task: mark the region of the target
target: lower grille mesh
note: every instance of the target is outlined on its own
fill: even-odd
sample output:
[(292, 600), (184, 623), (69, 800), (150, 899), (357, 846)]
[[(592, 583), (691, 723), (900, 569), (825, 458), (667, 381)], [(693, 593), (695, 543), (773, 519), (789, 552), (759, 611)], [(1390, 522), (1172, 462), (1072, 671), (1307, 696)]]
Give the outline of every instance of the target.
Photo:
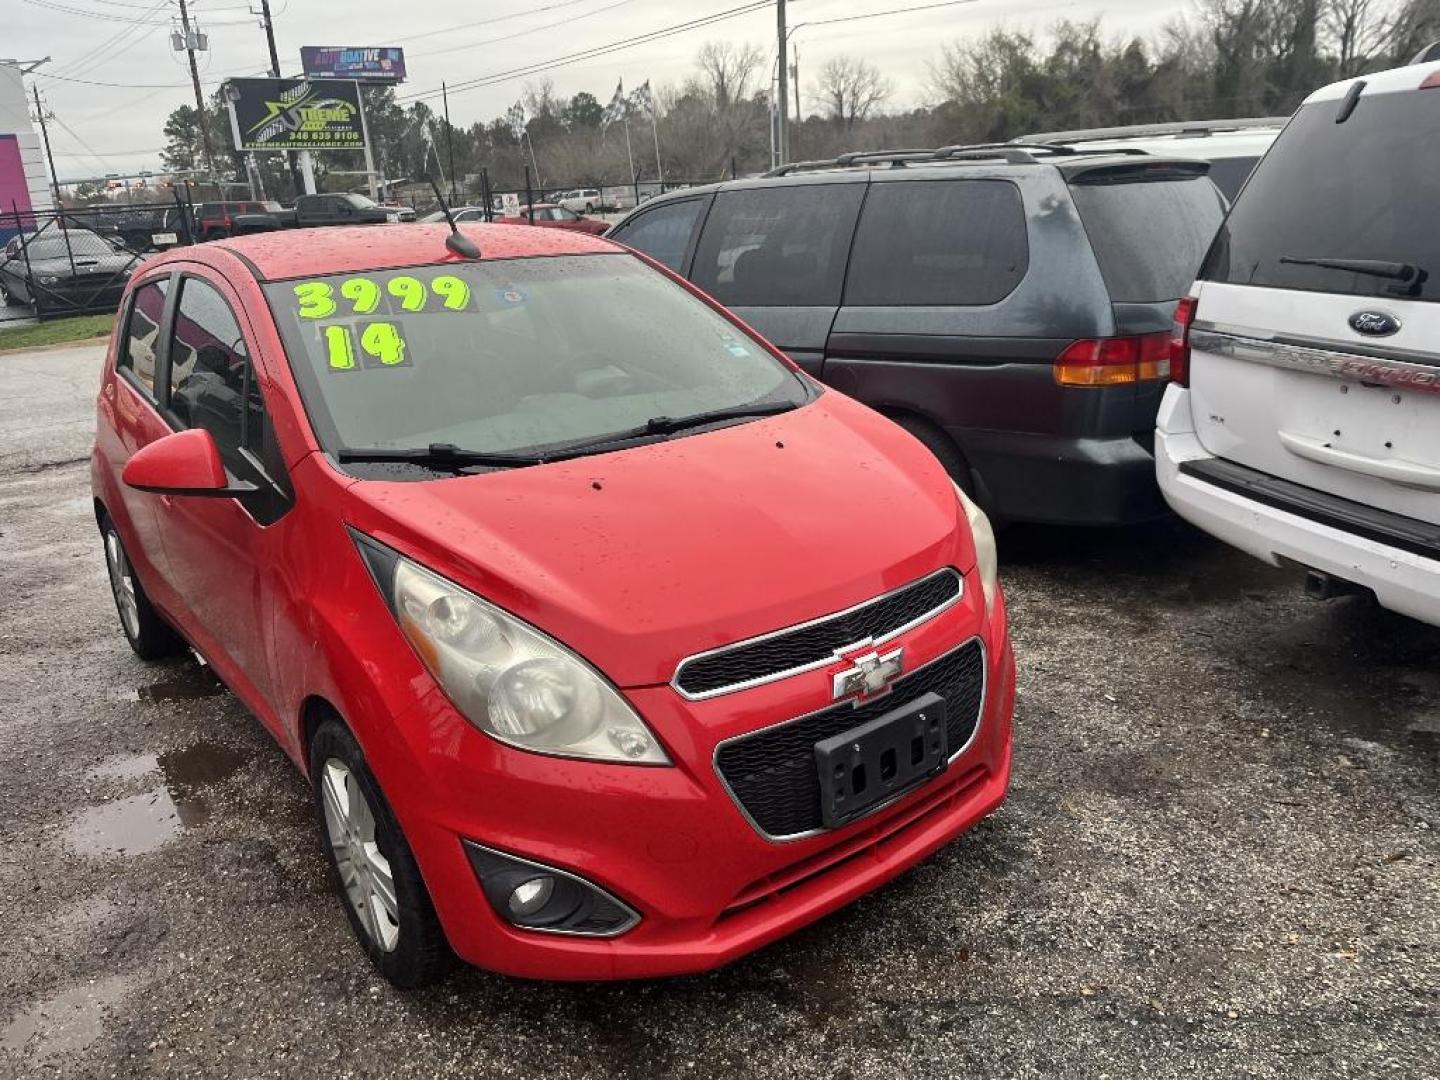
[(724, 744), (716, 754), (717, 769), (736, 799), (763, 832), (777, 838), (817, 830), (822, 826), (820, 790), (813, 749), (815, 742), (842, 733), (933, 691), (946, 701), (948, 746), (952, 755), (968, 741), (979, 720), (984, 690), (984, 651), (978, 640), (972, 640), (944, 657), (897, 681), (889, 695), (859, 707), (844, 703), (797, 721), (768, 728)]

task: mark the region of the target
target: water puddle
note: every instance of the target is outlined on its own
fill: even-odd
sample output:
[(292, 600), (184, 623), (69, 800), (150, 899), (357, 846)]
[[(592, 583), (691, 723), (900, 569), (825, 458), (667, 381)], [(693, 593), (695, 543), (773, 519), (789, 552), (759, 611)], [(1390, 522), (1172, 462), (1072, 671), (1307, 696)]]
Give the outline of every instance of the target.
[(202, 741), (185, 748), (160, 754), (156, 760), (165, 777), (167, 786), (182, 804), (186, 801), (183, 795), (197, 788), (223, 781), (240, 769), (248, 759), (248, 754), (231, 747), (206, 741)]
[(228, 779), (248, 761), (247, 753), (220, 744), (203, 741), (181, 749), (155, 754), (121, 755), (104, 760), (87, 774), (87, 780), (121, 782), (137, 780), (159, 773), (164, 783), (139, 793), (86, 808), (75, 815), (66, 829), (67, 842), (79, 854), (99, 857), (142, 854), (156, 849), (174, 838), (184, 828), (197, 827), (210, 818), (210, 807), (202, 789)]
[(208, 808), (191, 805), (183, 816), (180, 807), (163, 786), (139, 794), (89, 807), (76, 814), (66, 829), (66, 837), (71, 848), (81, 855), (97, 856), (138, 855), (157, 849), (177, 835), (182, 827), (198, 825), (208, 817)]
[(26, 1053), (32, 1049), (36, 1060), (41, 1061), (84, 1050), (102, 1034), (107, 1014), (139, 982), (134, 975), (115, 975), (84, 985), (70, 988), (32, 1005), (11, 1020), (0, 1035), (0, 1047), (18, 1054)]
[(201, 699), (223, 695), (226, 691), (224, 685), (216, 678), (207, 665), (187, 662), (171, 668), (166, 672), (167, 677), (156, 683), (139, 687), (112, 687), (105, 693), (108, 700), (119, 702), (147, 702), (160, 703)]

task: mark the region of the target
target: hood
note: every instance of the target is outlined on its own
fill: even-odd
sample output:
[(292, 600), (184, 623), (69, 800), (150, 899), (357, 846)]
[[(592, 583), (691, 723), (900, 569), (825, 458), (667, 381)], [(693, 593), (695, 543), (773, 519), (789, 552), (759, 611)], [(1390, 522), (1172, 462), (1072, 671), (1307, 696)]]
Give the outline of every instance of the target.
[(949, 478), (929, 451), (896, 425), (832, 390), (792, 413), (613, 453), (521, 469), (420, 482), (356, 481), (348, 489), (350, 524), (532, 623), (590, 660), (620, 686), (664, 684), (687, 655), (847, 608), (950, 564), (966, 572), (974, 565), (974, 550)]

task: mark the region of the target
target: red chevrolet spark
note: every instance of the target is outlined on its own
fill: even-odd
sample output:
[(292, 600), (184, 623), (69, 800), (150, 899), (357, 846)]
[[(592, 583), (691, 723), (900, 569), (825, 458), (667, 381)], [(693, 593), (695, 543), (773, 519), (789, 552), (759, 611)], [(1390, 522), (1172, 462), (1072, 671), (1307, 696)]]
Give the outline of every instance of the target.
[(416, 986), (439, 974), (452, 954), (498, 972), (552, 979), (628, 978), (698, 971), (728, 962), (832, 911), (927, 856), (1001, 804), (1010, 772), (1013, 661), (990, 527), (924, 447), (892, 422), (811, 380), (744, 325), (677, 277), (607, 240), (554, 230), (468, 225), (469, 255), (443, 225), (250, 236), (177, 250), (146, 262), (129, 285), (104, 373), (92, 470), (95, 506), (123, 631), (143, 659), (187, 645), (202, 655), (310, 779), (339, 898), (370, 959), (397, 985)]

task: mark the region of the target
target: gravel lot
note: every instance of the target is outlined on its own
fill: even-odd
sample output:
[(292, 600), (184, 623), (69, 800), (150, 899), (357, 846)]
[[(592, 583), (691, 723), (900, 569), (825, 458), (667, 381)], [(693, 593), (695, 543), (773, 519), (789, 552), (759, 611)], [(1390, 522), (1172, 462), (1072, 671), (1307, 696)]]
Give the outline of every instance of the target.
[(118, 630), (91, 511), (87, 466), (100, 347), (0, 356), (0, 906), (0, 1076), (717, 1077), (1145, 1076), (1436, 1077), (1440, 1065), (1440, 634), (1352, 598), (1319, 605), (1300, 598), (1295, 581), (1174, 523), (1125, 533), (1013, 529), (1000, 538), (1020, 667), (1014, 788), (1002, 812), (896, 883), (786, 941), (711, 976), (637, 985), (545, 986), (463, 970), (433, 992), (402, 996), (372, 976), (327, 888), (304, 783), (254, 720), (193, 661), (150, 667), (133, 658)]

